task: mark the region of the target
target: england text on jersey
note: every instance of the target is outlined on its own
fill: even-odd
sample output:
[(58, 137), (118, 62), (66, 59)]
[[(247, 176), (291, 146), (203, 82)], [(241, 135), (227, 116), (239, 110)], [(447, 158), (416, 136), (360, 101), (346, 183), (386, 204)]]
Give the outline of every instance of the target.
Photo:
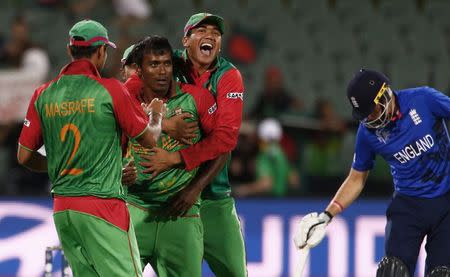
[(94, 113), (95, 111), (94, 106), (95, 98), (84, 98), (79, 100), (71, 101), (64, 101), (60, 103), (54, 102), (56, 103), (45, 104), (45, 113), (46, 117), (53, 117), (57, 116), (62, 117), (69, 116), (78, 113)]
[(434, 142), (433, 138), (429, 133), (422, 138), (418, 140), (415, 141), (415, 143), (410, 144), (406, 146), (400, 151), (394, 154), (393, 156), (402, 164), (408, 162), (408, 161), (417, 157), (426, 152), (431, 148), (434, 146)]

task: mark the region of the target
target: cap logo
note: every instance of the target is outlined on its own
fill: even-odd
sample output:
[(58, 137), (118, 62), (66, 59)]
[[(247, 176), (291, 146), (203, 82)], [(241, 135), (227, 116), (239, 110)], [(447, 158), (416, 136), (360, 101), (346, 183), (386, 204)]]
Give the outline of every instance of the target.
[(355, 98), (355, 97), (352, 96), (350, 99), (351, 99), (352, 104), (355, 108), (359, 108), (359, 105)]
[(388, 87), (386, 83), (383, 83), (382, 87), (381, 87), (376, 96), (374, 100), (374, 102), (375, 104), (379, 104), (379, 102), (382, 96)]

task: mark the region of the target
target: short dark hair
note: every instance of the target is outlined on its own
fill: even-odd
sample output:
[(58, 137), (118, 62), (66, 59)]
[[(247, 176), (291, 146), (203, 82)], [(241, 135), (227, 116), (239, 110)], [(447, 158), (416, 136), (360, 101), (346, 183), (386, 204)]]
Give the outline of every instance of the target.
[[(71, 45), (69, 46), (70, 52), (71, 54), (74, 59), (89, 58), (103, 45), (93, 46), (75, 46)], [(72, 39), (79, 41), (83, 41), (85, 40), (81, 37), (76, 36)]]
[(131, 57), (138, 66), (142, 66), (143, 59), (145, 54), (150, 54), (152, 53), (156, 55), (162, 55), (167, 52), (172, 56), (173, 52), (172, 47), (167, 38), (156, 35), (152, 35), (144, 38), (143, 40), (136, 44), (132, 51), (133, 52), (129, 54), (134, 56)]

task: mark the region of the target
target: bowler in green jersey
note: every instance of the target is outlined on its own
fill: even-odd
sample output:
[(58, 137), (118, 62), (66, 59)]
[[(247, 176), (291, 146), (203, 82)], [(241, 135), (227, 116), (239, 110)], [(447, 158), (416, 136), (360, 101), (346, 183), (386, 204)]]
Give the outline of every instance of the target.
[[(200, 209), (198, 195), (194, 205), (182, 215), (169, 217), (168, 204), (179, 191), (185, 188), (196, 175), (197, 169), (188, 171), (183, 168), (173, 168), (152, 177), (148, 172), (147, 168), (148, 164), (147, 159), (158, 150), (142, 147), (131, 139), (129, 146), (129, 152), (137, 167), (138, 173), (136, 183), (128, 187), (128, 194), (127, 201), (134, 226), (143, 266), (149, 263), (159, 276), (201, 276), (201, 266), (203, 254), (203, 229), (199, 213)], [(207, 90), (190, 85), (176, 83), (173, 78), (172, 49), (167, 39), (157, 36), (152, 36), (146, 38), (134, 47), (138, 78), (132, 76), (125, 84), (136, 99), (142, 103), (147, 103), (156, 97), (164, 100), (166, 108), (166, 119), (181, 113), (188, 113), (192, 116), (187, 120), (200, 122), (201, 131), (197, 130), (193, 143), (197, 143), (203, 134), (209, 134), (215, 125), (214, 117), (216, 104), (214, 98)], [(163, 131), (157, 143), (158, 147), (171, 152), (178, 151), (189, 146), (175, 139)], [(137, 90), (136, 82), (142, 82), (142, 88)]]

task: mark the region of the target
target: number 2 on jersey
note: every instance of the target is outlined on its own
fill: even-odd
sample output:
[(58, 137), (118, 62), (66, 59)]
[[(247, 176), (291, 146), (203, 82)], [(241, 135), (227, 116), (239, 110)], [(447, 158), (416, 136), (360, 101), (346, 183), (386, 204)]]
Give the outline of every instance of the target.
[(81, 137), (80, 132), (77, 126), (71, 123), (64, 125), (60, 133), (60, 138), (62, 142), (65, 142), (67, 133), (70, 131), (72, 132), (75, 140), (73, 149), (69, 158), (67, 162), (66, 167), (60, 174), (61, 176), (68, 175), (73, 175), (75, 176), (81, 174), (83, 171), (83, 169), (75, 168), (68, 168), (68, 167), (72, 161), (79, 147), (80, 141), (81, 141)]

